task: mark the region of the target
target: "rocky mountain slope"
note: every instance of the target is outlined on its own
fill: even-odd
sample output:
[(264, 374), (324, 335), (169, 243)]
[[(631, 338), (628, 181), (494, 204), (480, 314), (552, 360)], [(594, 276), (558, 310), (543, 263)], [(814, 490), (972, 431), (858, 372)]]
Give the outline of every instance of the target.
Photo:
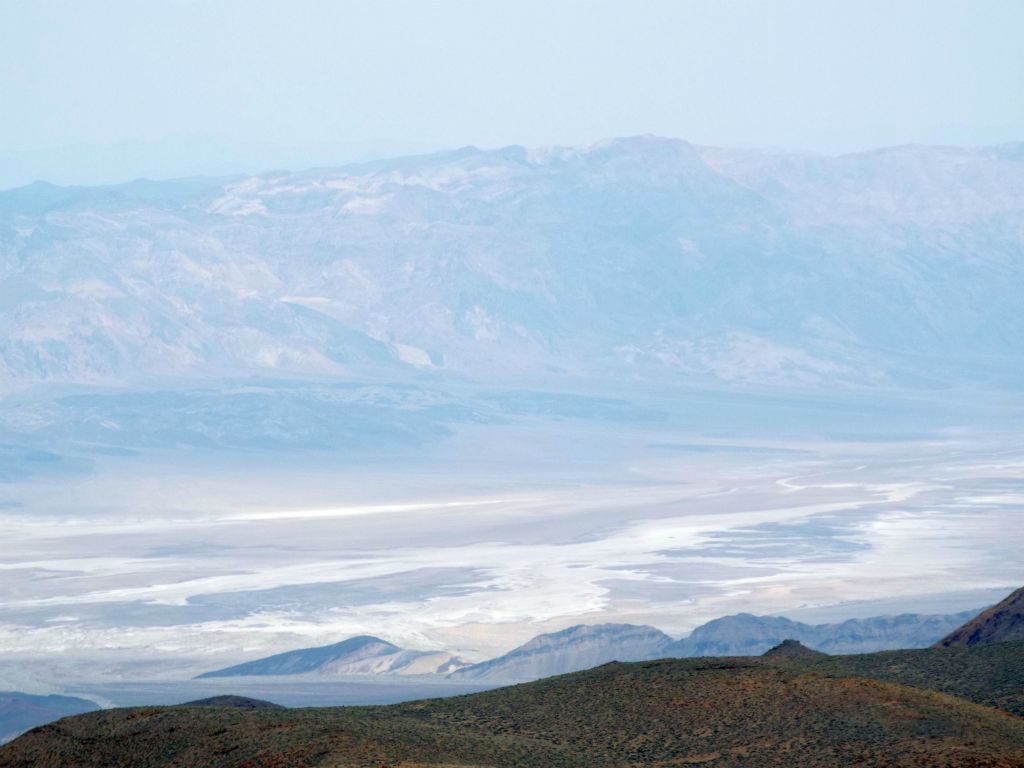
[(1001, 602), (978, 615), (938, 642), (939, 647), (969, 646), (992, 643), (1024, 641), (1024, 586), (1011, 594)]
[(465, 665), (447, 652), (406, 650), (373, 636), (357, 636), (332, 645), (295, 650), (201, 674), (198, 678), (246, 676), (272, 676), (306, 674), (331, 675), (404, 675), (445, 674)]
[[(719, 766), (935, 766), (1024, 766), (1024, 719), (942, 693), (856, 677), (808, 674), (799, 667), (817, 660), (737, 660), (695, 659), (609, 664), (588, 671), (474, 695), (382, 707), (316, 709), (149, 708), (95, 712), (38, 729), (0, 750), (0, 766), (7, 768), (72, 768), (89, 765), (141, 768), (161, 766), (367, 766), (371, 765), (434, 766), (625, 766), (713, 764)], [(976, 649), (943, 649), (905, 653), (953, 657), (970, 656)], [(956, 664), (942, 664), (949, 679), (960, 673)], [(1012, 662), (1022, 668), (1019, 652)]]
[(528, 681), (590, 668), (612, 661), (631, 661), (661, 658), (672, 641), (668, 635), (652, 627), (622, 624), (604, 624), (600, 625), (578, 625), (558, 632), (541, 635), (499, 657), (454, 671), (450, 678), (488, 682), (511, 682)]

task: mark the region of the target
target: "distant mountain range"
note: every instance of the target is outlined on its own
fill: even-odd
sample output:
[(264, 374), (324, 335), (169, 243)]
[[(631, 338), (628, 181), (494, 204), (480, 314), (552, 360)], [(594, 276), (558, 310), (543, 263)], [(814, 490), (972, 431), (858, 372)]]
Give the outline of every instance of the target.
[(497, 658), (469, 665), (444, 651), (409, 651), (375, 637), (360, 636), (329, 646), (295, 650), (206, 673), (199, 677), (218, 677), (309, 674), (324, 675), (446, 675), (452, 679), (497, 684), (528, 681), (590, 668), (613, 661), (636, 661), (670, 657), (727, 656), (758, 656), (786, 640), (795, 640), (812, 649), (828, 653), (864, 653), (882, 650), (927, 647), (970, 618), (973, 611), (949, 615), (923, 615), (909, 614), (850, 620), (834, 624), (809, 625), (781, 617), (740, 614), (711, 621), (677, 642), (655, 627), (625, 624), (578, 625), (553, 633), (543, 634)]
[(667, 649), (667, 655), (678, 657), (713, 656), (757, 656), (786, 639), (795, 639), (808, 647), (828, 653), (865, 653), (883, 650), (926, 647), (973, 616), (975, 611), (947, 615), (928, 615), (908, 614), (847, 620), (839, 623), (811, 625), (780, 617), (739, 614), (716, 619), (695, 629), (691, 635), (676, 642)]
[(679, 140), (645, 136), (614, 139), (586, 147), (465, 149), (331, 169), (215, 179), (144, 181), (105, 187), (61, 187), (40, 183), (0, 193), (0, 382), (8, 392), (41, 382), (119, 385), (169, 377), (227, 378), (256, 374), (333, 377), (371, 370), (378, 379), (421, 369), (487, 377), (527, 371), (535, 375), (631, 373), (678, 380), (815, 387), (849, 384), (919, 387), (942, 382), (1018, 382), (1024, 339), (1018, 287), (1024, 283), (1024, 144), (971, 148), (906, 146), (834, 157), (696, 146)]
[(605, 384), (631, 382), (653, 389), (684, 387), (770, 397), (758, 406), (772, 413), (779, 389), (798, 389), (801, 399), (959, 392), (958, 388), (1019, 393), (1024, 377), (1024, 314), (1019, 311), (1024, 264), (1024, 145), (971, 148), (907, 146), (835, 157), (701, 147), (678, 140), (641, 135), (581, 147), (473, 149), (293, 173), (136, 182), (102, 187), (59, 187), (41, 182), (0, 194), (0, 453), (10, 452), (8, 476), (85, 471), (74, 450), (145, 452), (161, 448), (325, 450), (363, 455), (432, 445), (466, 422), (498, 423), (518, 415), (627, 419), (646, 424), (665, 415), (632, 400), (564, 398), (564, 394), (606, 396)]

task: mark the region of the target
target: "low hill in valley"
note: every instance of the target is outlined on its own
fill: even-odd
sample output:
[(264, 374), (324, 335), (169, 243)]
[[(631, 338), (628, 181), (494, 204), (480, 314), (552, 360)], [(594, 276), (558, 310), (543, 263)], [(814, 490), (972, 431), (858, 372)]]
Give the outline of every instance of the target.
[(764, 653), (762, 657), (771, 658), (805, 658), (822, 657), (827, 654), (806, 647), (796, 640), (790, 639), (786, 639)]

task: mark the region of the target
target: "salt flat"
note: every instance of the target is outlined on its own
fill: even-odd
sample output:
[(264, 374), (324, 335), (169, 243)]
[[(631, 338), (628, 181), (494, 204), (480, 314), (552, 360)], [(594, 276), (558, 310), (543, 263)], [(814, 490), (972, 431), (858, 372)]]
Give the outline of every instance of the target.
[[(55, 679), (83, 683), (132, 679), (180, 680), (230, 661), (367, 633), (413, 648), (446, 648), (474, 660), (498, 654), (542, 631), (601, 621), (647, 622), (678, 636), (713, 617), (743, 611), (765, 614), (820, 610), (836, 604), (880, 602), (887, 612), (961, 607), (952, 594), (987, 595), (1019, 580), (1024, 455), (999, 434), (934, 434), (917, 439), (748, 441), (632, 429), (591, 428), (581, 435), (579, 427), (548, 427), (548, 447), (607, 436), (609, 445), (578, 462), (565, 461), (554, 480), (539, 466), (482, 462), (472, 449), (482, 438), (470, 430), (424, 460), (329, 467), (255, 457), (246, 465), (199, 466), (115, 458), (78, 483), (27, 481), (11, 490), (39, 500), (39, 509), (0, 509), (0, 532), (7, 545), (0, 563), (0, 642), (10, 663), (0, 666), (0, 684), (23, 689)], [(116, 476), (120, 498), (102, 498), (110, 476)], [(128, 488), (149, 500), (144, 510), (130, 503)], [(28, 675), (18, 660), (43, 659)]]

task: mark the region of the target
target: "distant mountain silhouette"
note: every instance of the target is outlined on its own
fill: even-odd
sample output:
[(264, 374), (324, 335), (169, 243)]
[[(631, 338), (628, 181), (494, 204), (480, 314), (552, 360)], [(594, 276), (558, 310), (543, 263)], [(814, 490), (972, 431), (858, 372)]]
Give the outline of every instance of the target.
[(586, 669), (613, 661), (639, 661), (669, 657), (720, 656), (760, 656), (786, 640), (797, 641), (804, 649), (832, 653), (856, 653), (927, 647), (972, 616), (974, 611), (948, 615), (926, 615), (908, 614), (855, 619), (833, 624), (811, 625), (776, 616), (733, 615), (714, 620), (695, 629), (690, 636), (676, 641), (660, 630), (652, 626), (623, 624), (578, 625), (556, 632), (539, 635), (499, 657), (470, 665), (446, 651), (416, 651), (404, 649), (377, 637), (362, 635), (334, 644), (285, 652), (202, 674), (198, 678), (313, 674), (322, 675), (437, 675), (456, 680), (495, 683), (523, 682)]
[(981, 644), (1020, 641), (1024, 641), (1024, 586), (994, 606), (984, 611), (960, 627), (937, 643), (937, 647), (972, 646)]

